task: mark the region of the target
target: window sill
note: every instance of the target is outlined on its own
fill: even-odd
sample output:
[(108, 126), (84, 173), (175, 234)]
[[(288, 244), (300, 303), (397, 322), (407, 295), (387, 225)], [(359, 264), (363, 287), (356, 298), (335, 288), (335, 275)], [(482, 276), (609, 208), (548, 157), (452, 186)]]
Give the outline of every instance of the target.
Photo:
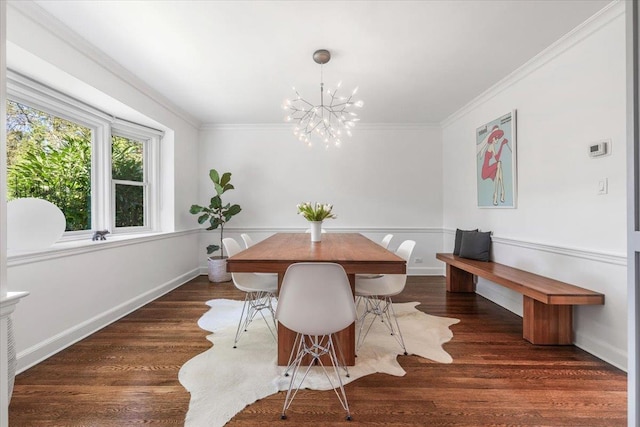
[(177, 236), (196, 232), (199, 230), (189, 230), (178, 232), (158, 232), (139, 234), (108, 235), (106, 240), (102, 240), (94, 241), (90, 239), (61, 241), (46, 249), (34, 251), (13, 251), (9, 250), (7, 254), (7, 266), (10, 267), (18, 265), (26, 264), (91, 252), (110, 249), (153, 241), (176, 237)]

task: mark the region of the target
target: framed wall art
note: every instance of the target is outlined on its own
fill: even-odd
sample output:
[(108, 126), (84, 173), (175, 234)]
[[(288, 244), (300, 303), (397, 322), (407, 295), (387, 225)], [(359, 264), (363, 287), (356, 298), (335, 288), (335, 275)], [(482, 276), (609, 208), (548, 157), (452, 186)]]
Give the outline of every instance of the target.
[(516, 179), (517, 175), (516, 160), (516, 110), (513, 111), (483, 125), (476, 129), (477, 194), (478, 208), (516, 208)]

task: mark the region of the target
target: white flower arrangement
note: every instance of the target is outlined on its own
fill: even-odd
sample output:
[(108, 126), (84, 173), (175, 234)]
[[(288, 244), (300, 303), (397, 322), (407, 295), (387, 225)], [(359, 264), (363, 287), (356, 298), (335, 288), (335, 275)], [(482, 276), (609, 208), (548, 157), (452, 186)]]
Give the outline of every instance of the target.
[(332, 213), (333, 205), (329, 204), (325, 204), (317, 202), (313, 204), (309, 202), (305, 202), (297, 205), (298, 210), (298, 214), (303, 215), (304, 218), (309, 221), (322, 221), (326, 219), (334, 219), (338, 217)]

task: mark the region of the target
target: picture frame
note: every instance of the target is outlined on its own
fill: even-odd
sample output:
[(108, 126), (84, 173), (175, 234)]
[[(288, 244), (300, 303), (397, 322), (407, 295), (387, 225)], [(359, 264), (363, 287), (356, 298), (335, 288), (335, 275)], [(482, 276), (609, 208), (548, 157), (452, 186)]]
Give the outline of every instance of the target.
[(477, 207), (482, 208), (516, 208), (517, 159), (516, 152), (516, 109), (484, 124), (476, 129), (476, 158), (477, 170), (476, 174), (477, 194)]

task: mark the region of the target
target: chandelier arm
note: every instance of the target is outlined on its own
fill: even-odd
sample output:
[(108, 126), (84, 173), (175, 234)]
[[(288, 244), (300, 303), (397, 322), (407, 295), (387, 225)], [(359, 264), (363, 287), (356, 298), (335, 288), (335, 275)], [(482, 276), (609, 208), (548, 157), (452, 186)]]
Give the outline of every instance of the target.
[[(313, 126), (311, 128), (308, 133), (311, 133), (319, 127), (321, 123), (324, 123), (320, 120), (313, 124)], [(308, 124), (307, 127), (309, 126)]]
[(304, 113), (302, 117), (313, 116), (315, 114), (313, 110), (302, 110), (300, 111)]
[(343, 111), (339, 111), (335, 110), (337, 111), (331, 111), (331, 114), (337, 118), (339, 120), (341, 120), (342, 115)]
[(338, 89), (335, 89), (333, 93), (329, 92), (329, 94), (331, 97), (330, 105), (333, 105), (334, 100), (335, 100)]
[(353, 97), (353, 95), (350, 95), (349, 97), (344, 100), (345, 101), (338, 104), (335, 104), (334, 107), (340, 107), (344, 106), (345, 108), (353, 104), (351, 101)]
[(344, 100), (339, 102), (340, 103), (334, 104), (334, 107), (343, 106), (349, 106), (349, 104), (353, 104), (350, 99), (348, 99)]
[(303, 98), (300, 97), (300, 98), (293, 101), (294, 102), (300, 101), (300, 102), (305, 104), (309, 106), (310, 107), (314, 107), (314, 105)]

